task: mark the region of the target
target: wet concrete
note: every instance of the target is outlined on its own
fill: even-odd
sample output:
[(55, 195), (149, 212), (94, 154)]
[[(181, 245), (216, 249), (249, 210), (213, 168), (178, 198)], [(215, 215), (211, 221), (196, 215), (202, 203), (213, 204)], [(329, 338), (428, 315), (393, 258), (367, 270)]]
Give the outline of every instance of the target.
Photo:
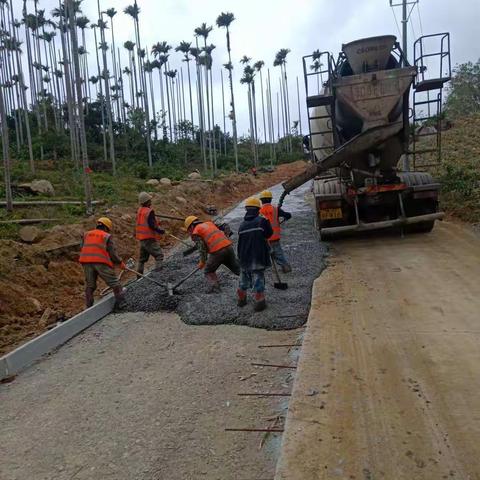
[[(223, 292), (216, 294), (207, 294), (205, 280), (202, 273), (198, 273), (181, 286), (174, 297), (169, 297), (166, 290), (146, 280), (142, 280), (132, 285), (127, 293), (127, 310), (151, 312), (162, 310), (175, 310), (185, 323), (198, 325), (235, 324), (275, 330), (297, 328), (306, 322), (310, 306), (312, 284), (324, 268), (327, 251), (326, 246), (320, 242), (313, 226), (313, 213), (308, 202), (309, 184), (288, 195), (283, 208), (293, 214), (293, 218), (284, 225), (282, 239), (283, 248), (293, 268), (291, 273), (282, 275), (282, 281), (287, 282), (290, 287), (286, 290), (276, 290), (273, 286), (274, 281), (272, 269), (266, 271), (266, 295), (268, 307), (265, 311), (257, 313), (253, 311), (253, 300), (250, 296), (248, 305), (240, 309), (236, 304), (236, 291), (239, 279), (223, 266), (218, 272)], [(195, 268), (197, 263), (197, 254), (184, 258), (179, 252), (168, 259), (162, 272), (150, 274), (158, 281), (175, 283)], [(244, 207), (241, 203), (225, 217), (235, 234), (244, 214)], [(275, 202), (279, 197), (283, 188), (279, 185), (272, 188)], [(232, 237), (235, 243), (237, 238), (236, 234)]]

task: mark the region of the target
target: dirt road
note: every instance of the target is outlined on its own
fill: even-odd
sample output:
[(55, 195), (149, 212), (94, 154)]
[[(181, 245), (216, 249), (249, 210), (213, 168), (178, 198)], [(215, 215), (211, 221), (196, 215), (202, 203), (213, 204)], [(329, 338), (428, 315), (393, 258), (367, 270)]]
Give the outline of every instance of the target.
[(464, 227), (445, 222), (428, 235), (386, 236), (344, 240), (333, 245), (331, 263), (315, 284), (313, 301), (287, 421), (277, 479), (299, 480), (328, 479), (387, 480), (480, 479), (480, 239)]

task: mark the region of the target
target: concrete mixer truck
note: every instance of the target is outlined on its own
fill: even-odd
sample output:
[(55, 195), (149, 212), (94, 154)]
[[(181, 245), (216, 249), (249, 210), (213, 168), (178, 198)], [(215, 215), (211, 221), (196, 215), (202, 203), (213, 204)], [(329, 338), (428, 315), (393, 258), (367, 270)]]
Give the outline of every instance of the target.
[(312, 190), (315, 198), (316, 224), (322, 236), (331, 236), (346, 232), (357, 232), (395, 227), (408, 231), (426, 232), (432, 230), (435, 220), (444, 217), (438, 206), (439, 185), (427, 171), (441, 156), (441, 125), (442, 89), (451, 76), (450, 51), (450, 38), (448, 33), (423, 36), (414, 43), (414, 60), (412, 65), (408, 63), (395, 37), (390, 35), (367, 38), (344, 44), (337, 60), (328, 52), (317, 51), (303, 58), (309, 128), (311, 163), (304, 172), (286, 181), (280, 204), (288, 193), (308, 181), (313, 180)]

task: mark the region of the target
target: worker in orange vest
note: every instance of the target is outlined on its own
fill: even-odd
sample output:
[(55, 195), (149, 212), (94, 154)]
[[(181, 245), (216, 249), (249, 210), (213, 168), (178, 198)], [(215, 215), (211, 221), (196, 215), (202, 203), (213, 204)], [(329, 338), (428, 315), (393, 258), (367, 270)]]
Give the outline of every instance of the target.
[(281, 231), (280, 218), (283, 218), (285, 222), (290, 219), (292, 215), (271, 203), (273, 198), (272, 192), (268, 190), (264, 190), (259, 196), (262, 206), (260, 210), (260, 214), (269, 220), (273, 230), (273, 235), (268, 239), (271, 249), (271, 254), (273, 259), (281, 268), (284, 273), (289, 273), (292, 269), (284, 253), (280, 242), (281, 238)]
[(114, 270), (114, 265), (119, 265), (121, 269), (125, 269), (125, 265), (116, 252), (111, 233), (113, 225), (109, 218), (104, 217), (97, 219), (97, 224), (95, 229), (89, 231), (84, 234), (79, 257), (79, 261), (82, 265), (84, 270), (86, 286), (85, 291), (85, 300), (87, 309), (94, 304), (94, 294), (97, 284), (97, 278), (100, 276), (108, 286), (112, 288), (116, 301), (116, 308), (122, 308), (125, 302), (123, 289)]
[(188, 216), (185, 220), (185, 227), (200, 252), (200, 257), (198, 267), (203, 270), (208, 283), (207, 293), (213, 293), (221, 291), (216, 271), (221, 265), (225, 265), (231, 272), (238, 276), (240, 272), (240, 266), (232, 246), (232, 241), (228, 239), (224, 232), (211, 221), (202, 222), (195, 216)]
[(163, 252), (158, 242), (160, 235), (165, 233), (158, 223), (154, 211), (151, 207), (152, 203), (152, 196), (146, 192), (139, 193), (139, 202), (140, 206), (137, 212), (135, 233), (136, 239), (140, 241), (140, 247), (139, 258), (136, 271), (143, 275), (145, 264), (151, 255), (155, 260), (155, 264), (154, 271), (160, 271), (163, 266)]

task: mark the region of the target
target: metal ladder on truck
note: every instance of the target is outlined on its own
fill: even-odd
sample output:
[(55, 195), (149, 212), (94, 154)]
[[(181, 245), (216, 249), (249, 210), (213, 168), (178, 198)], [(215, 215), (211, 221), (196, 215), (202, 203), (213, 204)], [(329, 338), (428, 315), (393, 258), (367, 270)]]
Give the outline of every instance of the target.
[[(413, 170), (419, 170), (438, 165), (441, 160), (441, 144), (443, 87), (451, 78), (450, 37), (450, 33), (439, 33), (420, 37), (414, 44), (414, 64), (417, 68), (417, 74), (413, 87), (413, 115), (412, 148), (409, 152), (413, 157)], [(439, 45), (439, 49), (433, 53), (427, 53), (427, 49), (433, 43)], [(430, 66), (438, 69), (438, 75), (432, 77), (429, 71)]]
[[(309, 132), (308, 136), (309, 140), (309, 147), (311, 159), (315, 164), (318, 160), (314, 152), (324, 152), (326, 156), (334, 152), (335, 146), (335, 118), (334, 99), (332, 85), (332, 79), (334, 68), (334, 63), (333, 56), (328, 52), (321, 52), (317, 50), (313, 54), (302, 57), (303, 64)], [(332, 145), (313, 147), (313, 138), (317, 136), (328, 134), (332, 135)], [(327, 119), (328, 130), (312, 131), (312, 120)], [(326, 114), (320, 115), (316, 114), (315, 108), (324, 106)], [(316, 93), (311, 92), (316, 88)], [(312, 88), (312, 79), (314, 84)]]

